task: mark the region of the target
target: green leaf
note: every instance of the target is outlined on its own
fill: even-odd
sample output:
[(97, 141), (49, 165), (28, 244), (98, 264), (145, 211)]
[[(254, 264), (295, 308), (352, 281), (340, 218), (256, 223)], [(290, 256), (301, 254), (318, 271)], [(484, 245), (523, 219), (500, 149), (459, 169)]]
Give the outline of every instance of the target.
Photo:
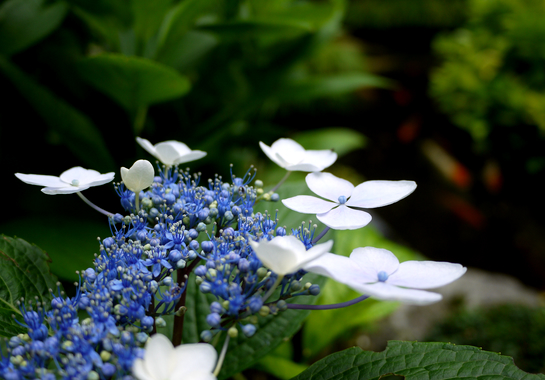
[(322, 150), (329, 149), (333, 149), (340, 157), (354, 150), (364, 148), (367, 142), (365, 136), (358, 132), (351, 129), (339, 127), (340, 128), (335, 128), (319, 129), (310, 131), (306, 131), (293, 136), (294, 140), (301, 144), (306, 149)]
[(131, 2), (134, 19), (133, 22), (133, 27), (136, 35), (142, 39), (144, 43), (155, 34), (156, 34), (173, 0), (157, 0), (153, 1), (143, 0), (132, 0)]
[(99, 245), (95, 239), (99, 236), (103, 238), (111, 235), (107, 223), (99, 223), (73, 217), (69, 219), (52, 216), (39, 216), (41, 217), (25, 218), (12, 220), (8, 223), (0, 225), (0, 231), (10, 235), (17, 235), (38, 245), (48, 253), (51, 260), (50, 268), (53, 273), (65, 280), (78, 281), (79, 277), (76, 272), (91, 267), (94, 257), (94, 253), (98, 252)]
[(0, 239), (0, 322), (0, 335), (11, 337), (12, 333), (20, 330), (20, 326), (11, 318), (11, 314), (21, 314), (16, 303), (22, 299), (44, 302), (51, 300), (49, 289), (55, 288), (57, 280), (50, 272), (48, 264), (50, 260), (47, 254), (38, 247), (18, 238), (12, 238), (1, 234)]
[(162, 62), (170, 55), (170, 49), (176, 49), (178, 42), (185, 34), (193, 28), (198, 18), (213, 10), (217, 9), (218, 5), (218, 0), (185, 0), (180, 2), (167, 13), (161, 25), (158, 33), (157, 42), (158, 52), (156, 58)]
[(273, 375), (275, 377), (284, 380), (290, 379), (305, 370), (308, 366), (297, 363), (285, 358), (273, 355), (267, 355), (258, 362), (254, 367), (259, 370), (266, 372)]
[(427, 343), (390, 341), (386, 349), (379, 353), (363, 351), (359, 348), (353, 348), (333, 354), (319, 361), (292, 380), (338, 380), (342, 379), (377, 380), (386, 375), (393, 375), (402, 376), (409, 380), (438, 380), (458, 378), (471, 379), (484, 379), (541, 380), (545, 379), (545, 374), (529, 374), (517, 368), (511, 358), (470, 346), (458, 346), (446, 343)]
[(88, 166), (98, 170), (110, 170), (116, 166), (110, 154), (106, 148), (103, 138), (94, 124), (84, 115), (64, 101), (54, 95), (48, 90), (37, 83), (9, 61), (0, 56), (0, 68), (43, 119), (49, 128), (60, 135), (64, 144)]
[(253, 21), (237, 21), (239, 22), (211, 24), (199, 26), (198, 30), (207, 31), (215, 34), (220, 38), (224, 40), (238, 40), (242, 38), (275, 37), (293, 37), (310, 32), (309, 28), (304, 26), (298, 25), (294, 23), (267, 22)]
[(333, 97), (352, 92), (365, 87), (373, 87), (390, 88), (392, 85), (389, 80), (367, 73), (344, 73), (334, 75), (306, 78), (301, 80), (289, 82), (279, 95), (279, 100), (285, 102), (306, 101), (318, 98)]
[(44, 0), (8, 0), (0, 7), (0, 53), (9, 56), (24, 50), (45, 37), (58, 27), (66, 15), (68, 8), (64, 2), (56, 2), (48, 5), (44, 5)]
[(80, 74), (88, 83), (107, 95), (124, 107), (129, 113), (133, 119), (139, 110), (152, 104), (180, 97), (190, 90), (190, 81), (171, 68), (147, 59), (116, 54), (103, 54), (93, 57), (78, 62), (78, 67)]

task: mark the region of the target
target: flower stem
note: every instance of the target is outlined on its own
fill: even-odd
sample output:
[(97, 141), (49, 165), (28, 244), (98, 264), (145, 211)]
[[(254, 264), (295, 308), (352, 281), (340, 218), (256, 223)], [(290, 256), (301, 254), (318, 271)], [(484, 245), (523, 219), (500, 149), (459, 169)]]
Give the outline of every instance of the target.
[(311, 243), (314, 245), (315, 244), (330, 230), (330, 227), (328, 226), (326, 226), (320, 233), (318, 236), (313, 239)]
[(327, 305), (314, 305), (292, 304), (288, 303), (287, 306), (288, 309), (294, 309), (315, 310), (325, 310), (336, 309), (340, 308), (347, 307), (360, 302), (370, 297), (366, 295), (361, 296), (352, 300), (340, 303)]
[(281, 282), (284, 276), (279, 274), (274, 284), (273, 285), (262, 298), (263, 302), (264, 303), (271, 295)]
[(76, 192), (76, 193), (84, 202), (97, 211), (109, 217), (113, 216), (113, 214), (97, 206), (90, 201), (80, 192)]
[(220, 371), (225, 357), (229, 342), (230, 338), (231, 337), (227, 334), (226, 338), (219, 357), (216, 367), (213, 373), (215, 377), (217, 377)]
[(269, 191), (270, 193), (274, 193), (287, 179), (291, 173), (291, 171), (287, 171), (287, 172), (284, 177), (280, 180), (278, 184)]

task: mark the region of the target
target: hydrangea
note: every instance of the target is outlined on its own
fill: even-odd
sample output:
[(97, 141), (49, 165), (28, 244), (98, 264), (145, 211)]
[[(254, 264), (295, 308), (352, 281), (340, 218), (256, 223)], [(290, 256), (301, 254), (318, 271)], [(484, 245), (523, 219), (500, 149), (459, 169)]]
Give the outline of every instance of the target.
[(291, 209), (303, 213), (316, 214), (317, 218), (328, 227), (339, 230), (360, 228), (368, 224), (372, 219), (371, 215), (361, 209), (381, 207), (397, 202), (412, 193), (416, 188), (416, 183), (412, 181), (367, 181), (355, 187), (349, 182), (328, 173), (311, 173), (306, 176), (306, 183), (313, 192), (327, 200), (311, 196), (301, 195), (282, 200), (283, 205)]
[(370, 247), (354, 249), (349, 257), (327, 253), (308, 263), (303, 267), (307, 271), (327, 276), (347, 285), (357, 291), (382, 300), (390, 300), (422, 305), (437, 302), (443, 298), (440, 294), (423, 290), (440, 287), (452, 282), (462, 276), (468, 270), (461, 265), (445, 262), (423, 261), (408, 261), (401, 263), (393, 253), (385, 249)]

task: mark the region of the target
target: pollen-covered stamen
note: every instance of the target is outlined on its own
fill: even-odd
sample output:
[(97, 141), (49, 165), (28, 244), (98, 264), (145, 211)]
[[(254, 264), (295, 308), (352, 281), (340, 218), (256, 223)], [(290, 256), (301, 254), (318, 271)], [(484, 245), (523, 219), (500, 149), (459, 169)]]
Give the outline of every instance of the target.
[(340, 204), (345, 204), (347, 200), (347, 198), (345, 196), (341, 195), (341, 197), (340, 195), (338, 199), (339, 203)]
[(380, 271), (378, 274), (378, 281), (383, 282), (385, 282), (388, 278), (389, 277), (387, 273), (384, 271)]

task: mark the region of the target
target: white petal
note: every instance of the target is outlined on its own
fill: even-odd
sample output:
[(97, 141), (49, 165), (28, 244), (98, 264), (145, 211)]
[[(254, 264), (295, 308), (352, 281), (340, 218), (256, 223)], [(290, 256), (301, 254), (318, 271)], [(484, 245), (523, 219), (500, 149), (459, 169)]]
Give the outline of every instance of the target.
[(288, 163), (286, 163), (285, 169), (289, 171), (295, 171), (314, 172), (318, 172), (322, 170), (320, 167), (315, 165), (311, 163), (303, 163), (292, 165)]
[(196, 343), (192, 344), (184, 344), (175, 348), (170, 357), (170, 361), (176, 364), (169, 379), (188, 379), (201, 378), (206, 379), (206, 374), (212, 374), (216, 365), (217, 357), (217, 353), (212, 345), (204, 343)]
[(277, 155), (281, 157), (285, 162), (291, 165), (299, 163), (304, 159), (305, 155), (305, 149), (298, 143), (291, 139), (285, 138), (281, 138), (273, 143), (271, 146), (272, 151)]
[(423, 261), (408, 261), (400, 264), (399, 268), (386, 282), (395, 285), (420, 289), (426, 289), (439, 287), (445, 285), (454, 281), (463, 275), (468, 269), (459, 264), (445, 262)]
[(371, 278), (373, 282), (378, 281), (378, 273), (381, 271), (387, 272), (388, 276), (397, 271), (400, 265), (399, 261), (393, 253), (385, 249), (371, 247), (355, 248), (350, 255), (350, 259), (354, 261), (361, 269), (362, 273), (364, 273), (366, 277)]
[(144, 365), (144, 360), (140, 359), (136, 359), (133, 363), (132, 370), (132, 374), (139, 380), (157, 380), (157, 379), (149, 374), (146, 369)]
[(174, 349), (172, 344), (168, 338), (161, 334), (154, 334), (147, 342), (145, 348), (144, 361), (143, 365), (147, 373), (148, 373), (154, 378), (159, 380), (168, 379), (176, 364), (173, 360), (169, 360)]
[(181, 157), (174, 162), (175, 165), (177, 165), (188, 162), (193, 161), (204, 157), (208, 154), (206, 152), (198, 150), (194, 150), (190, 153), (186, 154)]
[(293, 251), (273, 246), (267, 244), (250, 241), (249, 243), (252, 248), (263, 265), (279, 275), (284, 275), (292, 272), (297, 264), (297, 258)]
[(347, 281), (353, 281), (365, 283), (374, 281), (374, 277), (367, 278), (364, 273), (362, 273), (361, 268), (352, 260), (347, 257), (330, 253), (326, 253), (307, 263), (303, 267), (303, 269), (309, 272), (315, 273), (329, 277), (339, 282), (344, 283)]
[(295, 272), (303, 267), (304, 264), (316, 258), (330, 250), (334, 241), (329, 241), (325, 243), (317, 245), (307, 251), (303, 243), (296, 237), (291, 235), (282, 237), (278, 236), (269, 241), (265, 240), (258, 242), (250, 241), (250, 244), (257, 256), (265, 266), (279, 275), (284, 275)]
[(48, 175), (41, 175), (29, 174), (15, 173), (15, 176), (22, 181), (28, 184), (41, 186), (58, 187), (62, 187), (66, 185), (63, 181), (61, 181), (59, 177)]
[(283, 198), (282, 202), (285, 206), (297, 212), (304, 213), (317, 214), (326, 212), (337, 206), (337, 204), (327, 201), (311, 196), (301, 195), (290, 198), (284, 199)]
[(333, 245), (333, 239), (328, 241), (314, 246), (307, 250), (303, 256), (299, 256), (298, 265), (298, 270), (302, 268), (306, 264), (311, 261), (322, 256), (330, 251)]
[(80, 184), (86, 184), (98, 176), (100, 176), (99, 172), (91, 169), (87, 169), (77, 166), (79, 167), (74, 167), (63, 172), (60, 176), (61, 181), (71, 185), (75, 179)]
[(192, 150), (184, 143), (177, 141), (173, 140), (169, 140), (164, 142), (155, 145), (156, 149), (158, 149), (160, 145), (165, 144), (167, 144), (174, 148), (178, 153), (179, 156), (182, 156), (191, 153)]
[(384, 206), (394, 203), (406, 197), (416, 189), (416, 183), (412, 181), (366, 181), (355, 188), (346, 204), (349, 206), (367, 208), (372, 208)]
[(136, 137), (136, 141), (149, 153), (158, 159), (159, 159), (155, 148), (151, 143), (149, 140), (138, 137)]
[(142, 190), (148, 187), (153, 183), (154, 175), (154, 170), (153, 166), (149, 161), (145, 160), (139, 160), (134, 163), (130, 169), (127, 169), (123, 167), (121, 169), (121, 174), (122, 180), (127, 188), (135, 193), (139, 193)]
[(406, 303), (421, 305), (424, 305), (440, 301), (442, 298), (441, 294), (421, 290), (401, 288), (387, 283), (380, 282), (373, 284), (359, 284), (355, 283), (347, 284), (355, 290), (381, 300), (394, 301), (400, 301)]
[(321, 171), (330, 166), (335, 162), (337, 158), (337, 154), (331, 150), (307, 150), (302, 161), (295, 165), (288, 166), (286, 169), (293, 171)]
[(82, 186), (72, 186), (65, 184), (65, 187), (45, 187), (41, 189), (42, 192), (49, 195), (68, 194), (76, 193), (87, 189), (92, 186), (88, 185)]
[(311, 173), (306, 176), (306, 182), (309, 188), (315, 193), (320, 196), (338, 203), (340, 196), (345, 196), (347, 200), (351, 195), (354, 187), (350, 182), (335, 176), (330, 173)]
[(155, 147), (160, 161), (164, 164), (170, 166), (174, 165), (175, 160), (179, 158), (180, 156), (179, 152), (177, 151), (175, 147), (170, 144), (166, 143), (158, 143)]
[(88, 183), (88, 185), (93, 186), (97, 186), (105, 184), (111, 182), (114, 178), (116, 173), (112, 172), (108, 172), (110, 173), (101, 174), (97, 177), (91, 182)]
[(286, 163), (281, 160), (281, 158), (277, 157), (275, 152), (268, 146), (262, 142), (260, 140), (260, 146), (263, 151), (271, 161), (272, 161), (278, 165), (283, 168), (285, 168), (286, 164)]
[(342, 205), (325, 213), (317, 214), (317, 218), (328, 227), (339, 230), (343, 230), (348, 229), (348, 230), (361, 228), (369, 223), (372, 219), (369, 213), (359, 210), (354, 210)]
[(188, 374), (185, 373), (181, 375), (179, 375), (175, 371), (168, 380), (217, 380), (216, 376), (211, 372), (207, 372), (200, 370), (199, 371)]
[(62, 173), (60, 176), (61, 181), (66, 183), (72, 185), (73, 181), (77, 180), (79, 184), (75, 187), (79, 186), (90, 185), (87, 187), (94, 186), (98, 186), (110, 182), (114, 179), (115, 174), (111, 172), (104, 174), (102, 174), (95, 170), (82, 168), (83, 167), (74, 167)]

